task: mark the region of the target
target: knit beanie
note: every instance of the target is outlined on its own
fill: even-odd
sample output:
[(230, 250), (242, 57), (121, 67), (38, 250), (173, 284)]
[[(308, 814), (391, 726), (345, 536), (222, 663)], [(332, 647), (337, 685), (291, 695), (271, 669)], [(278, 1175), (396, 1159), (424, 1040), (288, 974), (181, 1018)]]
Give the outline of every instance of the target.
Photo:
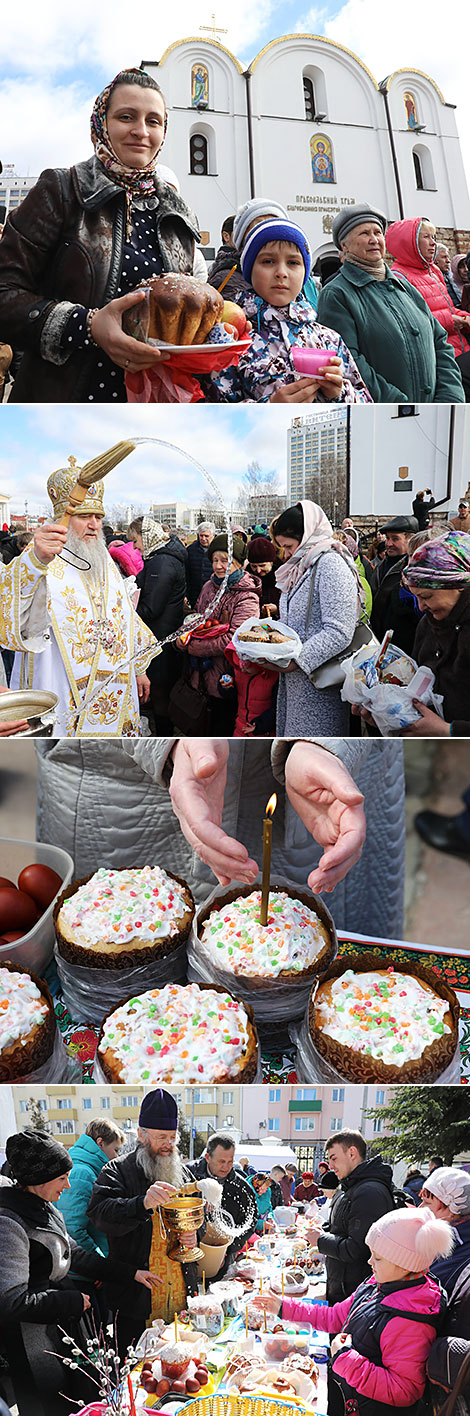
[(49, 1182), (70, 1171), (73, 1163), (68, 1151), (62, 1144), (49, 1135), (27, 1127), (23, 1132), (15, 1134), (6, 1140), (6, 1156), (14, 1177), (21, 1187), (34, 1186)]
[(286, 209), (274, 200), (253, 198), (243, 205), (235, 217), (233, 229), (233, 241), (239, 251), (243, 245), (248, 227), (258, 218), (261, 223), (271, 216), (287, 219), (288, 215)]
[(291, 242), (299, 248), (303, 259), (305, 270), (305, 275), (304, 279), (308, 279), (311, 269), (311, 252), (308, 240), (303, 231), (294, 223), (284, 220), (272, 220), (261, 223), (250, 232), (241, 254), (241, 268), (245, 281), (250, 282), (254, 263), (262, 248), (270, 242), (279, 241)]
[(384, 234), (387, 226), (387, 219), (382, 212), (366, 203), (356, 203), (339, 211), (333, 219), (332, 228), (332, 236), (338, 250), (341, 250), (342, 241), (355, 227), (367, 223), (375, 222), (381, 226)]
[[(221, 533), (214, 537), (207, 550), (208, 556), (212, 563), (213, 556), (217, 551), (228, 552), (228, 538), (226, 533)], [(242, 567), (246, 559), (247, 551), (246, 545), (241, 536), (234, 535), (233, 538), (233, 545), (232, 556)]]
[(276, 556), (276, 552), (270, 539), (264, 536), (259, 535), (252, 538), (248, 546), (248, 562), (253, 563), (274, 562)]
[(450, 1210), (452, 1214), (464, 1217), (470, 1216), (470, 1173), (458, 1167), (443, 1167), (435, 1168), (426, 1179), (424, 1183), (424, 1188), (439, 1199)]
[(408, 1271), (417, 1272), (426, 1271), (437, 1257), (450, 1255), (454, 1246), (454, 1237), (450, 1225), (445, 1221), (436, 1219), (428, 1207), (396, 1209), (383, 1215), (370, 1227), (365, 1239), (366, 1244), (381, 1257)]
[(320, 1176), (319, 1183), (320, 1187), (330, 1190), (336, 1190), (340, 1184), (338, 1176), (331, 1170), (327, 1170)]
[(162, 1088), (158, 1088), (147, 1093), (142, 1102), (139, 1115), (139, 1126), (155, 1130), (177, 1131), (178, 1122), (178, 1110), (176, 1102), (172, 1094)]

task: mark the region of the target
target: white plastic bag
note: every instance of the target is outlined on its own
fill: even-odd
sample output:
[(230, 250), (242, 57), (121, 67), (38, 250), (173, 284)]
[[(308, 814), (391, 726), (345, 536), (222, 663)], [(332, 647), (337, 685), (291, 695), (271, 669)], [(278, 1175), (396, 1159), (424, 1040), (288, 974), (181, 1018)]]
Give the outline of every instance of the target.
[[(268, 618), (250, 617), (233, 633), (232, 642), (238, 656), (241, 661), (255, 662), (264, 661), (280, 670), (286, 669), (292, 659), (297, 659), (302, 649), (302, 642), (298, 634), (282, 622)], [(240, 636), (254, 627), (264, 627), (278, 631), (288, 637), (289, 644), (277, 644), (262, 642), (240, 640)]]
[(344, 662), (345, 678), (340, 691), (342, 700), (365, 708), (371, 713), (378, 728), (383, 736), (396, 733), (420, 719), (419, 711), (413, 706), (413, 699), (417, 698), (442, 716), (443, 696), (433, 693), (434, 679), (433, 671), (426, 666), (419, 667), (396, 646), (390, 646), (388, 653), (391, 658), (395, 657), (397, 662), (407, 660), (410, 666), (411, 676), (407, 684), (394, 684), (381, 682), (367, 683), (365, 677), (374, 658), (374, 653), (362, 648)]

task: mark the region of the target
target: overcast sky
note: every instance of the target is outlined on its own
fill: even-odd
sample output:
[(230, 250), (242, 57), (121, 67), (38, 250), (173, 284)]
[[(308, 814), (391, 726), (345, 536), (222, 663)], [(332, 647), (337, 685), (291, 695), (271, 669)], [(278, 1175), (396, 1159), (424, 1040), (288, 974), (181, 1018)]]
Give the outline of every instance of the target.
[(457, 119), (467, 170), (470, 174), (470, 86), (468, 80), (468, 5), (458, 0), (446, 11), (441, 0), (392, 0), (386, 7), (375, 0), (348, 0), (343, 4), (328, 0), (323, 4), (305, 6), (291, 0), (215, 0), (178, 0), (172, 5), (133, 5), (127, 0), (42, 0), (7, 0), (2, 8), (0, 102), (1, 160), (15, 163), (19, 175), (37, 175), (44, 166), (68, 165), (89, 155), (89, 115), (94, 96), (121, 67), (160, 58), (169, 43), (198, 33), (200, 25), (209, 25), (214, 9), (218, 26), (227, 31), (218, 38), (235, 54), (245, 68), (268, 40), (292, 31), (325, 34), (351, 49), (364, 61), (379, 81), (396, 68), (415, 67), (435, 78), (447, 101), (457, 105)]

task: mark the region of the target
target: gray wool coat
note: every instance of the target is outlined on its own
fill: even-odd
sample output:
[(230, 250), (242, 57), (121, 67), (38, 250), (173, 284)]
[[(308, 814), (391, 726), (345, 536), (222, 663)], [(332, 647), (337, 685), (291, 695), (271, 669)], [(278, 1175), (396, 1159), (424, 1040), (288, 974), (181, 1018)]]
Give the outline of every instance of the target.
[[(318, 690), (309, 682), (308, 674), (347, 646), (353, 637), (358, 611), (358, 587), (355, 577), (341, 555), (334, 550), (323, 553), (290, 593), (281, 593), (279, 610), (280, 620), (298, 633), (303, 645), (298, 668), (279, 677), (276, 730), (279, 736), (339, 736), (348, 733), (350, 706), (341, 701), (339, 688)], [(309, 605), (309, 594), (313, 575), (313, 586)]]
[[(199, 903), (206, 898), (217, 883), (212, 873), (189, 846), (174, 815), (168, 790), (171, 769), (167, 759), (175, 739), (126, 739), (114, 742), (61, 740), (38, 744), (38, 839), (62, 846), (75, 858), (75, 875), (80, 877), (100, 867), (159, 865), (185, 877)], [(338, 928), (388, 937), (402, 938), (405, 834), (403, 752), (401, 741), (393, 739), (330, 739), (323, 744), (345, 764), (366, 798), (367, 836), (361, 860), (326, 899)], [(279, 803), (273, 819), (272, 873), (282, 875), (299, 885), (304, 884), (322, 852), (290, 804), (284, 785), (284, 767), (290, 744), (275, 740), (230, 741), (223, 824), (229, 834), (243, 842), (254, 860), (261, 861), (262, 820), (267, 800), (276, 789)]]

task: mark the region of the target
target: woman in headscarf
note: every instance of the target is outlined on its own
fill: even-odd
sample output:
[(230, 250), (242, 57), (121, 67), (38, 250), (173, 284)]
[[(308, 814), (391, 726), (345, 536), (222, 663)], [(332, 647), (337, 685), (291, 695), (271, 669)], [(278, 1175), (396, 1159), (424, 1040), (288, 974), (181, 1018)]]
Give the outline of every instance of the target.
[[(60, 1194), (70, 1186), (69, 1175), (73, 1163), (66, 1148), (52, 1137), (29, 1128), (7, 1139), (6, 1154), (14, 1184), (0, 1189), (0, 1320), (19, 1416), (68, 1416), (72, 1406), (95, 1399), (96, 1390), (81, 1366), (65, 1366), (59, 1358), (71, 1358), (74, 1342), (83, 1350), (89, 1334), (81, 1322), (91, 1300), (70, 1278), (70, 1270), (85, 1280), (85, 1286), (92, 1280), (112, 1280), (131, 1284), (133, 1279), (150, 1289), (159, 1281), (150, 1273), (122, 1260), (100, 1258), (85, 1251), (67, 1233), (64, 1220), (55, 1204)], [(72, 1340), (65, 1343), (60, 1329), (64, 1329)]]
[(455, 307), (459, 310), (463, 308), (463, 301), (464, 287), (468, 287), (470, 278), (465, 254), (459, 253), (452, 258), (449, 268), (445, 277), (445, 282), (450, 296)]
[(157, 163), (166, 132), (168, 110), (158, 83), (139, 69), (123, 69), (95, 100), (91, 118), (91, 136), (95, 155), (69, 169), (46, 169), (7, 223), (0, 245), (0, 337), (24, 352), (11, 395), (12, 402), (126, 401), (124, 374), (153, 366), (162, 356), (159, 351), (128, 336), (122, 329), (123, 314), (146, 297), (135, 289), (144, 279), (169, 271), (191, 275), (199, 232), (196, 218), (173, 187), (159, 178)]
[(422, 614), (416, 633), (413, 656), (420, 665), (428, 665), (435, 674), (435, 692), (443, 695), (443, 718), (416, 700), (421, 718), (406, 730), (406, 736), (468, 736), (470, 732), (470, 534), (449, 529), (440, 539), (428, 541), (416, 549), (403, 572), (402, 581), (415, 597)]
[(272, 1209), (271, 1186), (271, 1176), (260, 1171), (254, 1174), (246, 1177), (248, 1183), (252, 1188), (255, 1194), (258, 1212), (258, 1219), (255, 1233), (262, 1236), (264, 1227), (272, 1228)]
[(332, 526), (321, 507), (310, 501), (303, 501), (285, 511), (275, 520), (272, 530), (276, 545), (284, 551), (284, 561), (276, 573), (276, 583), (281, 590), (279, 620), (296, 631), (303, 642), (299, 660), (290, 662), (288, 670), (281, 672), (278, 693), (276, 733), (281, 737), (318, 735), (323, 736), (347, 736), (349, 732), (349, 707), (341, 701), (339, 687), (317, 689), (309, 680), (310, 673), (349, 645), (362, 610), (362, 587), (352, 557), (346, 547), (335, 538)]
[[(136, 519), (129, 528), (135, 549), (143, 556), (143, 567), (136, 577), (136, 586), (140, 592), (137, 607), (138, 615), (148, 626), (158, 640), (162, 640), (182, 625), (185, 609), (187, 551), (176, 536), (170, 537), (161, 524), (148, 515)], [(169, 644), (148, 664), (147, 673), (150, 680), (150, 701), (154, 723), (154, 731), (159, 735), (172, 735), (172, 725), (168, 713), (169, 694), (179, 672), (179, 659), (173, 645)]]
[[(248, 569), (244, 569), (247, 547), (242, 535), (234, 534), (230, 572), (224, 592), (214, 612), (221, 631), (214, 635), (215, 626), (211, 626), (206, 638), (202, 634), (190, 639), (189, 646), (178, 640), (179, 649), (188, 649), (192, 671), (191, 681), (194, 687), (198, 686), (201, 673), (205, 691), (209, 698), (212, 714), (212, 730), (215, 736), (233, 736), (237, 709), (237, 696), (231, 664), (224, 654), (235, 630), (247, 619), (259, 615), (258, 579), (253, 577)], [(213, 573), (203, 586), (195, 606), (195, 612), (201, 614), (207, 609), (223, 582), (228, 564), (228, 539), (226, 533), (221, 533), (213, 538), (207, 550)]]

